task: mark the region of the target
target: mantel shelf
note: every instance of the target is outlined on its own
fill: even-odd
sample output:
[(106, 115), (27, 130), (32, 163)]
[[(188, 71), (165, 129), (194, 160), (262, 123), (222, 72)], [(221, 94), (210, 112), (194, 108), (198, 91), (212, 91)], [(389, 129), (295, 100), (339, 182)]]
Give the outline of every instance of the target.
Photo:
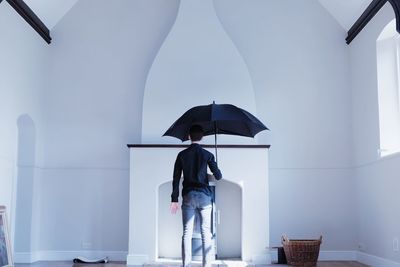
[[(127, 144), (128, 148), (185, 148), (189, 146), (189, 144)], [(271, 145), (240, 145), (226, 144), (225, 144), (218, 145), (218, 148), (264, 148), (269, 149)], [(202, 147), (209, 148), (214, 148), (215, 146), (216, 145), (208, 144), (201, 144)]]

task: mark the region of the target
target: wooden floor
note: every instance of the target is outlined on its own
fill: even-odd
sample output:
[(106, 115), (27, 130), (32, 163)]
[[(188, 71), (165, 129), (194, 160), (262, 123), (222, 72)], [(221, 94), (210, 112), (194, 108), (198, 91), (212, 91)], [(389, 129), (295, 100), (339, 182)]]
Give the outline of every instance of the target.
[[(70, 262), (38, 262), (30, 264), (15, 264), (15, 267), (121, 267), (128, 266), (123, 262), (112, 262), (105, 264), (78, 264)], [(367, 266), (356, 262), (330, 262), (326, 261), (324, 262), (319, 262), (317, 266), (320, 267), (365, 267)], [(176, 264), (160, 264), (162, 263), (154, 265), (144, 265), (144, 267), (176, 267), (180, 265)], [(213, 267), (218, 267), (222, 266), (235, 267), (235, 266), (242, 267), (245, 265), (238, 263), (231, 262), (233, 263), (214, 265), (213, 263)], [(274, 265), (247, 265), (250, 267), (266, 267), (270, 266), (281, 267), (288, 266), (284, 265), (272, 264)], [(197, 264), (193, 264), (193, 266), (202, 266)]]

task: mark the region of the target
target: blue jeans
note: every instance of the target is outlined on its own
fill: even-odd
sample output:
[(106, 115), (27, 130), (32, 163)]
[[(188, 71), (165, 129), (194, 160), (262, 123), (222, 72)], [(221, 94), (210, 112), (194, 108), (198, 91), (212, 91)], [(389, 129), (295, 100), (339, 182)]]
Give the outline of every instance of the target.
[(213, 247), (211, 229), (211, 218), (212, 206), (211, 197), (201, 192), (191, 191), (183, 197), (182, 210), (183, 227), (182, 246), (182, 255), (183, 267), (187, 267), (191, 265), (192, 257), (192, 239), (195, 216), (196, 210), (200, 216), (200, 223), (202, 243), (202, 254), (203, 258), (202, 263), (202, 267), (210, 267), (213, 255)]

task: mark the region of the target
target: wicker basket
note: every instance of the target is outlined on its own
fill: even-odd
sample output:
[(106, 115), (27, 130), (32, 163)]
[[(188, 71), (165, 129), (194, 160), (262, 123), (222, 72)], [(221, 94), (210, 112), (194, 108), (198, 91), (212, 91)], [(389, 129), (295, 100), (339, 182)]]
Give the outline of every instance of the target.
[(282, 245), (283, 245), (288, 264), (293, 266), (306, 267), (311, 267), (316, 266), (319, 254), (320, 245), (322, 241), (322, 236), (316, 240), (290, 240), (286, 236), (282, 236)]

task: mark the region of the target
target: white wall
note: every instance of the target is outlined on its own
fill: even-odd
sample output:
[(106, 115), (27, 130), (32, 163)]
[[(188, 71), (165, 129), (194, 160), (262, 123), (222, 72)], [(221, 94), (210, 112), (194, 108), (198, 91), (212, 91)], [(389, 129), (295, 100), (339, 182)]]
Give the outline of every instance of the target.
[[(214, 100), (218, 104), (229, 103), (240, 107), (255, 115), (256, 105), (253, 87), (247, 66), (233, 43), (223, 28), (215, 12), (214, 0), (181, 0), (176, 21), (156, 56), (147, 77), (143, 100), (142, 143), (179, 143), (176, 138), (161, 136), (185, 111), (195, 106), (211, 104)], [(251, 138), (222, 135), (218, 138), (220, 144), (227, 143), (233, 143), (256, 142)], [(206, 137), (204, 141), (209, 143), (213, 142), (213, 137)]]
[(77, 3), (52, 30), (53, 42), (49, 49), (49, 71), (44, 108), (47, 130), (45, 134), (45, 164), (42, 171), (41, 190), (41, 213), (42, 227), (40, 247), (44, 259), (70, 259), (80, 255), (91, 256), (108, 256), (112, 259), (125, 260), (128, 250), (129, 152), (126, 144), (140, 142), (143, 92), (146, 75), (153, 59), (163, 39), (174, 21), (177, 9), (177, 2), (160, 0), (148, 1), (138, 1), (124, 0), (114, 1), (84, 0)]
[(400, 252), (394, 252), (392, 246), (393, 238), (400, 236), (399, 224), (400, 218), (398, 211), (398, 205), (400, 198), (397, 192), (400, 185), (398, 175), (400, 161), (399, 154), (385, 159), (378, 159), (379, 139), (379, 125), (377, 75), (376, 40), (386, 25), (394, 19), (394, 12), (388, 3), (374, 18), (350, 45), (352, 81), (352, 89), (353, 139), (355, 156), (354, 160), (356, 177), (358, 222), (357, 226), (358, 232), (358, 240), (364, 253), (399, 262), (400, 258)]
[(356, 248), (353, 185), (350, 165), (351, 153), (351, 130), (350, 101), (348, 48), (344, 42), (345, 32), (329, 13), (315, 1), (304, 0), (300, 1), (283, 0), (269, 1), (241, 1), (221, 0), (216, 2), (217, 12), (223, 24), (245, 59), (249, 68), (256, 94), (257, 113), (272, 131), (259, 134), (259, 142), (271, 144), (270, 155), (270, 227), (271, 246), (279, 245), (281, 234), (287, 234), (291, 237), (318, 237), (321, 233), (325, 238), (321, 249), (331, 251), (352, 250)]
[[(345, 32), (316, 1), (222, 1), (215, 1), (217, 14), (248, 66), (255, 90), (257, 114), (273, 131), (260, 135), (260, 143), (271, 143), (271, 245), (279, 245), (280, 234), (289, 234), (293, 237), (324, 235), (323, 250), (348, 250), (356, 247), (353, 207), (343, 203), (352, 203), (350, 172), (347, 168), (350, 158), (350, 140), (348, 50), (344, 42)], [(89, 193), (88, 185), (103, 188), (112, 181), (119, 198), (112, 198), (110, 215), (119, 219), (113, 224), (120, 239), (113, 245), (107, 241), (103, 243), (85, 235), (72, 232), (53, 241), (51, 236), (42, 238), (41, 248), (48, 250), (82, 250), (82, 241), (91, 243), (91, 249), (122, 252), (127, 248), (128, 151), (124, 144), (140, 142), (143, 90), (151, 63), (175, 19), (179, 2), (149, 1), (118, 1), (114, 3), (87, 0), (78, 2), (53, 30), (53, 43), (50, 48), (50, 78), (46, 92), (45, 111), (48, 128), (46, 132), (45, 157), (46, 167), (43, 171), (41, 217), (46, 228), (78, 226), (73, 218), (68, 215), (55, 217), (52, 212), (56, 207), (61, 211), (76, 209), (81, 221), (87, 224), (96, 217), (100, 221), (102, 216), (88, 211), (100, 209), (103, 194)], [(85, 214), (79, 193), (89, 194), (90, 204), (85, 202)], [(70, 198), (58, 199), (64, 188), (69, 188)], [(76, 186), (75, 181), (81, 181), (88, 186)], [(326, 216), (326, 208), (330, 209), (330, 217)], [(324, 223), (323, 229), (319, 226), (322, 219)], [(290, 222), (296, 220), (296, 225)]]
[[(37, 163), (42, 157), (42, 145), (43, 121), (40, 107), (43, 94), (46, 60), (46, 53), (47, 45), (37, 34), (11, 7), (7, 2), (3, 1), (0, 6), (0, 123), (0, 205), (6, 205), (10, 220), (12, 236), (12, 243), (16, 252), (29, 252), (36, 249), (37, 237), (34, 230), (37, 226), (36, 212), (38, 208), (37, 193), (34, 189), (38, 181), (37, 170)], [(17, 236), (14, 241), (14, 231)], [(14, 211), (18, 206), (17, 213)]]
[[(41, 220), (41, 240), (36, 249), (43, 252), (44, 258), (69, 259), (86, 250), (103, 252), (124, 260), (128, 246), (128, 174), (129, 154), (125, 144), (140, 142), (141, 135), (143, 92), (148, 71), (157, 52), (175, 19), (179, 1), (175, 0), (129, 1), (84, 0), (78, 2), (52, 30), (53, 42), (49, 48), (18, 16), (11, 16), (12, 12), (5, 2), (0, 5), (1, 21), (2, 41), (6, 34), (20, 37), (11, 43), (0, 43), (1, 53), (14, 68), (9, 77), (17, 76), (16, 68), (23, 69), (24, 79), (3, 79), (3, 74), (12, 70), (1, 63), (2, 70), (0, 82), (10, 100), (0, 107), (16, 115), (5, 116), (5, 111), (0, 113), (5, 131), (0, 131), (1, 140), (12, 140), (0, 143), (7, 152), (2, 169), (6, 177), (12, 176), (16, 147), (16, 124), (19, 113), (29, 113), (35, 123), (38, 139), (36, 149), (40, 178), (35, 185), (40, 193), (38, 214)], [(242, 1), (236, 0), (215, 0), (217, 15), (247, 64), (254, 88), (256, 101), (256, 113), (273, 131), (259, 134), (259, 142), (271, 144), (270, 157), (270, 245), (278, 245), (282, 233), (293, 237), (307, 237), (324, 235), (323, 250), (354, 250), (357, 244), (353, 171), (350, 164), (352, 160), (350, 102), (350, 88), (349, 49), (344, 42), (345, 32), (317, 1), (301, 0)], [(375, 111), (365, 111), (364, 94), (363, 77), (371, 75), (366, 65), (363, 72), (354, 72), (353, 94), (361, 99), (354, 102), (355, 136), (360, 136), (360, 140), (355, 140), (356, 162), (371, 162), (367, 159), (360, 161), (360, 155), (376, 154), (375, 139), (369, 137), (374, 126)], [(47, 131), (42, 132), (37, 114), (30, 110), (37, 96), (32, 87), (39, 88), (41, 69), (36, 67), (44, 52), (45, 46), (49, 55), (47, 73), (43, 78), (46, 89), (42, 104)], [(361, 51), (352, 44), (352, 64), (364, 65)], [(27, 52), (27, 56), (12, 60), (9, 47)], [(29, 88), (16, 97), (9, 88)], [(6, 28), (12, 17), (11, 25), (19, 25), (20, 32)], [(12, 187), (12, 178), (7, 178), (6, 185)], [(111, 228), (112, 239), (104, 235)], [(17, 104), (23, 112), (16, 111), (13, 102)], [(60, 235), (53, 235), (49, 229), (57, 231)]]

